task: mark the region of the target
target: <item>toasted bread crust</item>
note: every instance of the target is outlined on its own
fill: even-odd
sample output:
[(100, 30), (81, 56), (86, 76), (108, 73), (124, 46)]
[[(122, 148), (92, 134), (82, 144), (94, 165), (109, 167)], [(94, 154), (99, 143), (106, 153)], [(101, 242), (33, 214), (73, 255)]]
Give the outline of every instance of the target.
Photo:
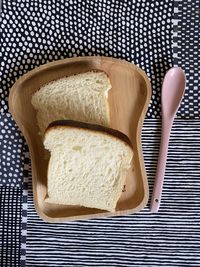
[(132, 149), (133, 149), (132, 143), (131, 142), (129, 138), (123, 133), (117, 130), (107, 127), (100, 125), (99, 125), (88, 123), (78, 121), (70, 120), (59, 120), (55, 121), (52, 121), (54, 122), (50, 123), (45, 132), (44, 138), (49, 131), (56, 128), (65, 127), (71, 127), (76, 128), (93, 131), (96, 132), (101, 132), (101, 133), (109, 135), (118, 139), (120, 139), (125, 143)]

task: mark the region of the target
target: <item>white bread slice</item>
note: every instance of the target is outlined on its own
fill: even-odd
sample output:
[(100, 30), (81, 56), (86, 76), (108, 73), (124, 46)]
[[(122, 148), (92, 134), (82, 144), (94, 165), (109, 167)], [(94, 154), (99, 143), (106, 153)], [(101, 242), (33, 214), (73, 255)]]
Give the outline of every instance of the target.
[(109, 112), (109, 108), (107, 100), (108, 92), (111, 87), (110, 80), (104, 72), (98, 71), (91, 71), (84, 73), (75, 75), (59, 79), (42, 86), (32, 97), (32, 104), (37, 111), (37, 119), (41, 135), (43, 136), (46, 128), (52, 121), (59, 120), (70, 119), (75, 120), (108, 126), (110, 125)]
[(58, 121), (50, 124), (45, 134), (44, 143), (45, 148), (49, 150), (51, 154), (48, 169), (48, 195), (45, 201), (51, 203), (71, 205), (79, 205), (87, 207), (106, 210), (114, 212), (116, 207), (117, 202), (122, 192), (126, 177), (133, 155), (133, 151), (131, 143), (127, 136), (116, 130), (101, 126), (74, 121)]

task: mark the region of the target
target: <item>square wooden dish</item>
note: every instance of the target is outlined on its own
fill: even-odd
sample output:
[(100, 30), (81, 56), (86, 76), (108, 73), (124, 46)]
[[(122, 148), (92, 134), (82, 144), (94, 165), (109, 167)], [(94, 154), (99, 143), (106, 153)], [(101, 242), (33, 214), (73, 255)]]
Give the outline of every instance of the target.
[[(150, 83), (145, 73), (138, 67), (128, 62), (107, 57), (81, 57), (62, 60), (46, 64), (29, 72), (19, 79), (13, 86), (10, 92), (9, 99), (9, 105), (10, 111), (26, 140), (30, 150), (32, 169), (32, 180), (34, 200), (36, 211), (43, 220), (50, 222), (64, 222), (70, 220), (85, 219), (103, 216), (120, 215), (133, 213), (143, 209), (148, 200), (148, 187), (141, 146), (141, 133), (143, 121), (147, 110), (151, 95), (151, 88)], [(47, 191), (47, 170), (48, 162), (44, 157), (44, 149), (41, 138), (38, 134), (39, 131), (36, 120), (36, 113), (31, 103), (31, 98), (34, 92), (38, 90), (42, 85), (65, 76), (86, 72), (91, 70), (102, 70), (109, 76), (112, 86), (108, 98), (110, 107), (111, 123), (111, 127), (119, 130), (128, 135), (133, 144), (134, 152), (134, 158), (129, 172), (127, 177), (125, 190), (122, 194), (117, 206), (116, 213), (112, 213), (100, 210), (77, 206), (57, 205), (47, 203), (44, 201)]]

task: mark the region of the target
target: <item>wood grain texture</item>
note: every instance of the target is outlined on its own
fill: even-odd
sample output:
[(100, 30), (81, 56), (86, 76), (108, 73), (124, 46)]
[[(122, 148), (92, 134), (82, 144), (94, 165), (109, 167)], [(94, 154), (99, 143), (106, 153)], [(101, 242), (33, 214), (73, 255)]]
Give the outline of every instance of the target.
[[(141, 133), (143, 121), (147, 110), (151, 95), (151, 88), (150, 83), (145, 73), (138, 67), (128, 62), (107, 57), (81, 57), (68, 59), (57, 61), (43, 65), (29, 72), (23, 76), (15, 83), (11, 89), (9, 97), (9, 107), (10, 111), (26, 140), (30, 150), (32, 169), (32, 181), (35, 207), (37, 212), (42, 219), (49, 222), (65, 222), (71, 220), (86, 219), (104, 216), (108, 216), (128, 214), (136, 212), (144, 208), (148, 200), (148, 186), (141, 145)], [(70, 206), (45, 203), (44, 201), (47, 191), (47, 172), (48, 160), (45, 160), (44, 153), (44, 149), (41, 138), (38, 134), (39, 130), (37, 125), (36, 116), (36, 112), (31, 104), (31, 98), (34, 92), (38, 90), (43, 85), (51, 81), (74, 74), (86, 72), (92, 70), (100, 70), (105, 72), (109, 77), (111, 82), (112, 88), (109, 92), (108, 98), (110, 109), (111, 123), (111, 127), (120, 131), (127, 135), (131, 140), (134, 151), (134, 158), (126, 180), (126, 187), (117, 205), (117, 208), (115, 213), (77, 206)]]

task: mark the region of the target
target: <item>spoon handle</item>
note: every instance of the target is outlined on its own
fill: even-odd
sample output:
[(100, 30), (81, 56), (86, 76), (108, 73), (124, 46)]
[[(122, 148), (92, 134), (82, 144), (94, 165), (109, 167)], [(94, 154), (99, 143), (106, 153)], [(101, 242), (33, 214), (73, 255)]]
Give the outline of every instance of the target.
[(161, 199), (162, 191), (164, 180), (165, 170), (167, 158), (168, 148), (169, 141), (172, 124), (173, 120), (168, 120), (163, 118), (162, 121), (162, 134), (161, 138), (159, 155), (157, 169), (154, 185), (153, 193), (151, 201), (150, 211), (153, 212), (157, 212), (159, 209)]

